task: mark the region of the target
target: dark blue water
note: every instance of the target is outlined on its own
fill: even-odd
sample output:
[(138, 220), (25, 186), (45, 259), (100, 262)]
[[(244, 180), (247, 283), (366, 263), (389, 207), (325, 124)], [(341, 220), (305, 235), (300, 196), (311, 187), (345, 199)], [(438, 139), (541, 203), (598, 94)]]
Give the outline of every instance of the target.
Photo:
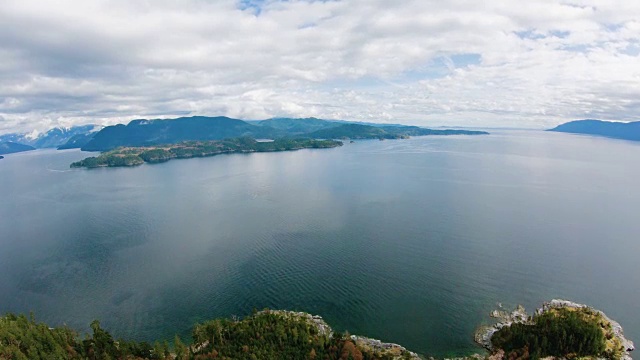
[(41, 151), (10, 155), (0, 161), (0, 312), (35, 312), (39, 320), (84, 330), (95, 317), (117, 336), (146, 340), (188, 333), (193, 323), (211, 318), (244, 315), (264, 307), (305, 311), (321, 315), (336, 328), (400, 344), (428, 356), (458, 355), (478, 351), (471, 338), (474, 330), (498, 302), (534, 307), (551, 298), (566, 298), (595, 306), (621, 322), (631, 340), (640, 340), (640, 317), (636, 301), (640, 298), (640, 166), (640, 143), (540, 132), (506, 132), (484, 137), (429, 137), (389, 141), (363, 141), (337, 148), (278, 153), (221, 156), (118, 169), (68, 170), (68, 164), (89, 155), (78, 151)]

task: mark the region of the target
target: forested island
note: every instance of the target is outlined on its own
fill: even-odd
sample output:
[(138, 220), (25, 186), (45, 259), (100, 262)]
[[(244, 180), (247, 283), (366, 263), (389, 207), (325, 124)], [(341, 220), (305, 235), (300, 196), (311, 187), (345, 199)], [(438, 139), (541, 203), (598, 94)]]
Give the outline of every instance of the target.
[(577, 358), (632, 360), (629, 353), (634, 350), (633, 342), (625, 338), (621, 325), (609, 318), (602, 312), (585, 305), (563, 300), (553, 300), (546, 303), (530, 317), (520, 305), (514, 311), (494, 310), (491, 315), (499, 321), (496, 325), (479, 327), (475, 335), (476, 342), (487, 349), (494, 357), (513, 359), (537, 359), (549, 357), (570, 359)]
[(243, 137), (223, 140), (203, 141), (188, 141), (174, 144), (140, 147), (121, 147), (104, 153), (96, 157), (90, 157), (71, 164), (72, 168), (124, 167), (137, 166), (145, 163), (157, 163), (164, 162), (174, 159), (180, 159), (198, 157), (207, 157), (221, 154), (240, 153), (288, 151), (309, 148), (332, 148), (344, 145), (340, 141), (307, 139), (281, 139), (261, 142), (249, 137)]

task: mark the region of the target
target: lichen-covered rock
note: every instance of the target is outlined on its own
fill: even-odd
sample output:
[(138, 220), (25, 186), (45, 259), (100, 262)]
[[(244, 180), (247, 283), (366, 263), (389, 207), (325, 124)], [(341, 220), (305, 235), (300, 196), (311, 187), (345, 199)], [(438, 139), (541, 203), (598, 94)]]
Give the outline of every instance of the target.
[(475, 342), (491, 352), (494, 350), (491, 339), (494, 334), (505, 326), (509, 326), (514, 323), (523, 323), (528, 321), (529, 317), (525, 309), (522, 305), (518, 305), (514, 310), (510, 312), (503, 310), (495, 310), (491, 312), (491, 317), (498, 319), (498, 322), (490, 326), (482, 326), (476, 330), (474, 336)]
[(321, 316), (316, 315), (312, 315), (308, 313), (282, 310), (269, 310), (270, 313), (299, 318), (304, 319), (310, 324), (314, 325), (317, 329), (319, 335), (324, 336), (331, 337), (333, 334), (331, 327), (327, 324)]
[(421, 358), (417, 354), (410, 351), (400, 345), (392, 343), (384, 343), (379, 340), (355, 335), (351, 335), (351, 340), (360, 348), (371, 351), (376, 354), (381, 356), (386, 355), (391, 355), (395, 359), (406, 359), (405, 354), (409, 354), (410, 359), (420, 360)]

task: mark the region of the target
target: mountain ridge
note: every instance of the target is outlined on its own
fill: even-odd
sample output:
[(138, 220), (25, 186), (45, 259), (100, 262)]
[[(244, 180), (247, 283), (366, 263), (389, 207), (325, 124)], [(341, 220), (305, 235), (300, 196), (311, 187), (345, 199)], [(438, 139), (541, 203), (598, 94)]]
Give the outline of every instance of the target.
[(28, 145), (12, 142), (6, 141), (8, 142), (0, 142), (0, 155), (10, 154), (22, 152), (35, 150), (35, 148), (29, 145)]

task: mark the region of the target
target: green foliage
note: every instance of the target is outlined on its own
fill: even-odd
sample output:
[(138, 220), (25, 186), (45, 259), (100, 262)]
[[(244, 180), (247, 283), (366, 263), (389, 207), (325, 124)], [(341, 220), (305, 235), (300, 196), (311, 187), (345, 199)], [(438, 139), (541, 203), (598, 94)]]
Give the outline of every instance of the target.
[(173, 157), (171, 152), (167, 150), (163, 149), (153, 149), (144, 151), (138, 156), (146, 162), (152, 162), (150, 163), (158, 162), (162, 162), (170, 160)]
[(15, 316), (17, 315), (9, 314), (0, 318), (0, 359), (74, 359), (79, 358), (76, 340), (77, 334), (67, 328), (49, 329), (48, 325), (36, 323), (33, 318), (28, 318), (23, 315)]
[(195, 343), (204, 345), (194, 347), (193, 352), (194, 359), (210, 359), (214, 358), (229, 359), (340, 359), (369, 360), (378, 359), (382, 360), (389, 359), (390, 355), (383, 356), (364, 351), (358, 348), (348, 339), (337, 333), (330, 337), (319, 332), (317, 327), (305, 318), (279, 312), (264, 311), (248, 317), (240, 321), (234, 321), (226, 319), (219, 319), (199, 324), (194, 327), (192, 335)]
[(176, 336), (171, 350), (167, 342), (155, 342), (153, 346), (145, 342), (116, 340), (94, 320), (90, 325), (92, 333), (81, 340), (77, 333), (67, 328), (50, 328), (44, 324), (39, 324), (32, 318), (10, 314), (0, 318), (0, 360), (80, 359), (99, 360), (116, 359), (183, 360), (216, 359), (254, 359), (267, 360), (272, 359), (363, 360), (389, 360), (393, 358), (390, 354), (375, 354), (358, 347), (347, 337), (337, 334), (331, 337), (320, 333), (317, 327), (306, 318), (281, 312), (267, 311), (256, 313), (240, 321), (227, 319), (217, 319), (193, 326), (193, 336), (194, 344), (189, 346)]
[(603, 331), (599, 324), (598, 318), (585, 315), (583, 312), (558, 309), (557, 311), (544, 313), (533, 318), (533, 322), (529, 324), (516, 323), (503, 328), (494, 334), (491, 339), (492, 343), (496, 348), (503, 349), (507, 355), (512, 354), (520, 357), (537, 359), (548, 356), (572, 358), (572, 357), (599, 356), (603, 355), (605, 351), (605, 339)]

